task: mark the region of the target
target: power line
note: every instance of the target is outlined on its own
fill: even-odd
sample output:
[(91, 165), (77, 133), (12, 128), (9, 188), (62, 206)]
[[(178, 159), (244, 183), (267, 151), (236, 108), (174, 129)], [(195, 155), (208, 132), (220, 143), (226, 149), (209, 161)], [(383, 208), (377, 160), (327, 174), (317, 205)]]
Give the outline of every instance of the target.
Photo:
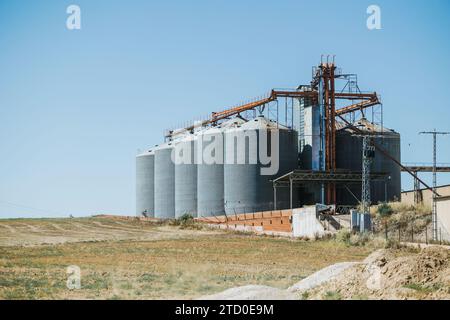
[(2, 200), (0, 200), (0, 203), (16, 207), (28, 209), (37, 212), (54, 215), (65, 216), (65, 214), (58, 212), (53, 211), (51, 210), (41, 209), (26, 205), (20, 204)]

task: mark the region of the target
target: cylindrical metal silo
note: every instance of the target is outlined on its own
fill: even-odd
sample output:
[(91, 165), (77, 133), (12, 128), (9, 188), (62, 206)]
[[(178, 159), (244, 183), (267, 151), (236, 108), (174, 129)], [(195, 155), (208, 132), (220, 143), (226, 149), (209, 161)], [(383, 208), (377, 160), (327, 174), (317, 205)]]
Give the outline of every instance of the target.
[(201, 147), (202, 153), (198, 160), (197, 177), (198, 217), (219, 216), (225, 214), (224, 205), (224, 161), (223, 157), (224, 153), (224, 138), (223, 134), (224, 130), (239, 126), (246, 122), (242, 119), (237, 117), (227, 121), (216, 127), (212, 127), (203, 131), (198, 137), (198, 146)]
[(153, 149), (143, 153), (136, 156), (136, 216), (154, 217), (154, 159), (155, 157)]
[(154, 188), (154, 207), (155, 217), (163, 219), (175, 218), (175, 166), (172, 160), (172, 156), (173, 142), (169, 142), (158, 146), (154, 150), (155, 154), (154, 159), (154, 179), (155, 183)]
[[(271, 180), (297, 168), (298, 149), (297, 144), (297, 133), (263, 117), (259, 116), (236, 128), (225, 130), (225, 154), (224, 175), (224, 201), (226, 214), (272, 210), (274, 206), (273, 187)], [(262, 163), (260, 157), (265, 151), (270, 150), (272, 133), (275, 138), (278, 131), (278, 160), (276, 154), (272, 155), (272, 165), (276, 166), (277, 171), (270, 173), (263, 173), (261, 169), (269, 167)], [(277, 209), (289, 207), (289, 190), (285, 188), (277, 188)], [(266, 132), (267, 141), (260, 140)]]
[[(386, 201), (400, 200), (401, 190), (401, 172), (400, 167), (391, 160), (377, 150), (371, 168), (371, 172), (387, 173), (388, 175), (385, 181), (371, 181), (371, 200), (373, 204)], [(361, 172), (362, 168), (362, 138), (354, 135), (357, 134), (350, 128), (344, 128), (337, 131), (336, 138), (336, 164), (338, 169), (344, 169)], [(362, 131), (382, 135), (382, 137), (375, 137), (374, 142), (386, 151), (398, 161), (401, 162), (400, 141), (400, 134), (392, 130), (375, 125), (364, 119), (352, 124)], [(353, 205), (358, 203), (357, 199), (361, 199), (361, 184), (350, 185), (345, 188), (340, 187), (337, 191), (337, 200), (339, 204), (348, 205)]]
[(197, 218), (197, 165), (195, 162), (195, 149), (197, 134), (190, 134), (188, 133), (176, 142), (174, 147), (175, 155), (174, 159), (175, 161), (175, 218), (178, 218), (185, 214), (189, 214)]

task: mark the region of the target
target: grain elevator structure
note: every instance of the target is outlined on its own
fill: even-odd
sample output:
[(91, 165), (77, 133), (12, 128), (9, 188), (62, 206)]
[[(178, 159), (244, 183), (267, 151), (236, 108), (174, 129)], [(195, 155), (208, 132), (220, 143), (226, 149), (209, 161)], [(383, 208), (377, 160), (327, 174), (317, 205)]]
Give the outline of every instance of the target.
[[(312, 70), (312, 80), (307, 84), (291, 89), (273, 89), (266, 95), (223, 111), (214, 112), (208, 117), (179, 128), (167, 130), (162, 143), (136, 156), (136, 215), (164, 219), (173, 219), (188, 214), (194, 217), (215, 217), (273, 210), (296, 208), (315, 203), (333, 205), (336, 209), (354, 207), (366, 200), (361, 192), (361, 185), (364, 178), (370, 177), (370, 202), (374, 204), (380, 202), (398, 200), (400, 196), (400, 134), (383, 125), (383, 106), (377, 93), (361, 91), (355, 74), (344, 74), (329, 57)], [(376, 149), (369, 176), (364, 177), (363, 159), (363, 137), (367, 137)]]

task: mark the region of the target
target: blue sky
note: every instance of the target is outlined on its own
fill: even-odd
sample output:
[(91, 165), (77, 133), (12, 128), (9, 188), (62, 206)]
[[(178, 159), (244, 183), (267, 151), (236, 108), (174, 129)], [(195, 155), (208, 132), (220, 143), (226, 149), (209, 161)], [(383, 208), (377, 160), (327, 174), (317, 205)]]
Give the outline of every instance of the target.
[[(0, 217), (78, 216), (99, 213), (134, 214), (134, 168), (136, 151), (161, 142), (164, 129), (265, 93), (273, 87), (293, 87), (310, 81), (312, 66), (318, 63), (322, 53), (337, 54), (336, 62), (345, 72), (357, 73), (361, 90), (377, 90), (383, 99), (385, 125), (402, 133), (402, 161), (407, 162), (431, 162), (431, 137), (419, 136), (418, 131), (434, 129), (450, 131), (450, 106), (447, 96), (450, 86), (450, 2), (444, 0), (418, 1), (188, 1), (152, 1), (124, 0), (22, 1), (0, 0), (0, 147)], [(369, 31), (366, 27), (366, 9), (371, 3), (381, 6), (382, 30)], [(66, 7), (75, 3), (81, 7), (81, 30), (67, 30), (66, 25)], [(438, 162), (450, 162), (450, 136), (439, 140)], [(403, 175), (403, 188), (412, 188), (412, 178)], [(450, 183), (450, 175), (440, 175), (439, 183)], [(431, 182), (430, 176), (423, 175), (426, 181)]]

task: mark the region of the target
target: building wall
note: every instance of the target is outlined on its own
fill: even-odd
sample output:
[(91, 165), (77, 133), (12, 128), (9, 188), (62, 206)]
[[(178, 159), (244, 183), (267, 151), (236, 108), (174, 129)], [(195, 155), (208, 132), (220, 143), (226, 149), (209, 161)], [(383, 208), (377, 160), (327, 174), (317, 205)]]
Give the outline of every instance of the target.
[(438, 237), (442, 237), (442, 240), (449, 241), (450, 241), (450, 196), (446, 197), (443, 197), (437, 200), (437, 219), (438, 233)]
[[(401, 202), (407, 204), (414, 205), (414, 192), (415, 191), (411, 190), (409, 191), (405, 191), (401, 193)], [(431, 207), (432, 203), (432, 193), (430, 190), (426, 189), (421, 189), (420, 192), (422, 193), (423, 203), (424, 205), (429, 206)], [(440, 196), (447, 197), (445, 196), (450, 196), (450, 185), (444, 185), (446, 186), (441, 186), (437, 187), (437, 191)]]

